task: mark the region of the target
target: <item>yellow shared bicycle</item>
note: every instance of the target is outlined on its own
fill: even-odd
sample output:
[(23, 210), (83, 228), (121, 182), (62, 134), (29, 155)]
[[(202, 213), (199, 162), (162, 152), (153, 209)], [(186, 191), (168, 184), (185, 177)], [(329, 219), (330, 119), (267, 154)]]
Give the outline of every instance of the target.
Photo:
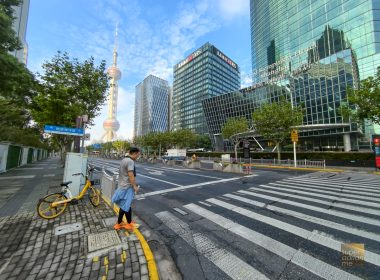
[[(100, 203), (100, 191), (93, 186), (93, 181), (89, 181), (88, 175), (84, 175), (83, 173), (77, 173), (71, 175), (76, 176), (82, 175), (85, 179), (86, 182), (84, 187), (78, 196), (73, 197), (70, 190), (68, 185), (73, 182), (71, 181), (61, 183), (62, 191), (58, 193), (49, 194), (44, 197), (40, 199), (37, 205), (37, 211), (40, 217), (46, 219), (51, 219), (55, 218), (63, 213), (66, 209), (68, 203), (76, 204), (78, 200), (82, 199), (87, 191), (90, 202), (96, 208)], [(91, 172), (95, 169), (89, 169), (89, 172)]]

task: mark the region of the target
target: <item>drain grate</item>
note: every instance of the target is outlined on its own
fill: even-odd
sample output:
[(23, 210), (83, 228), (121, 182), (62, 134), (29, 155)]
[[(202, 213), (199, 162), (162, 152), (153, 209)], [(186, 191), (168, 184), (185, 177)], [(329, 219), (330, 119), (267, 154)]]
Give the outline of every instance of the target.
[(83, 229), (82, 223), (78, 222), (77, 223), (69, 224), (64, 225), (56, 227), (54, 233), (56, 235), (61, 235), (73, 232), (78, 231), (82, 229)]
[(121, 241), (116, 231), (112, 230), (113, 231), (101, 232), (103, 233), (93, 234), (88, 236), (88, 251), (90, 252), (98, 250), (117, 245), (121, 244)]

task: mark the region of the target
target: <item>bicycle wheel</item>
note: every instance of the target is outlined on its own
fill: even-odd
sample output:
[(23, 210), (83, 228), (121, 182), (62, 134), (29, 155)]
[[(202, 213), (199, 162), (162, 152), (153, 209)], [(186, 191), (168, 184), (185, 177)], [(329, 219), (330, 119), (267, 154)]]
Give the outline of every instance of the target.
[(67, 202), (65, 203), (60, 204), (54, 207), (51, 206), (52, 203), (68, 199), (63, 194), (59, 193), (52, 193), (54, 194), (49, 194), (41, 199), (39, 201), (37, 205), (37, 211), (40, 217), (46, 219), (52, 219), (58, 216), (64, 212), (67, 206)]
[(99, 191), (92, 187), (90, 187), (88, 191), (89, 201), (90, 199), (91, 204), (95, 207), (99, 206), (100, 202), (100, 196)]

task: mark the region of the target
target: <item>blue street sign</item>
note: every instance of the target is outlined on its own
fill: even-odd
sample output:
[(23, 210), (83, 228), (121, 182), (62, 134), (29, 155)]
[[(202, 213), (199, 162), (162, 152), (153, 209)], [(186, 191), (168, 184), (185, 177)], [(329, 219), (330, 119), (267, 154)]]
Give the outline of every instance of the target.
[(47, 133), (62, 134), (66, 135), (83, 136), (84, 134), (84, 130), (81, 128), (74, 128), (58, 126), (49, 125), (45, 125), (44, 128), (44, 132)]
[(96, 149), (100, 149), (101, 148), (101, 144), (97, 143), (95, 144), (93, 144), (92, 147)]

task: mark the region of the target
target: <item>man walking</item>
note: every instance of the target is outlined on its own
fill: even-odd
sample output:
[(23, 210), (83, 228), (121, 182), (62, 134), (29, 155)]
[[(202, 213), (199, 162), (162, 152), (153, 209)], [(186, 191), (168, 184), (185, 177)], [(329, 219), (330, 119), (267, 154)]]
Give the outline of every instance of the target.
[[(128, 230), (133, 230), (136, 225), (134, 221), (132, 221), (132, 211), (131, 204), (134, 197), (138, 190), (138, 186), (135, 180), (136, 174), (135, 164), (135, 160), (139, 157), (140, 153), (139, 149), (135, 147), (131, 147), (128, 156), (122, 160), (120, 166), (119, 170), (119, 174), (118, 187), (114, 194), (112, 198), (112, 203), (116, 203), (120, 208), (117, 222), (114, 226), (114, 229), (117, 230), (124, 228)], [(123, 216), (125, 215), (127, 220), (127, 225), (123, 221)]]

